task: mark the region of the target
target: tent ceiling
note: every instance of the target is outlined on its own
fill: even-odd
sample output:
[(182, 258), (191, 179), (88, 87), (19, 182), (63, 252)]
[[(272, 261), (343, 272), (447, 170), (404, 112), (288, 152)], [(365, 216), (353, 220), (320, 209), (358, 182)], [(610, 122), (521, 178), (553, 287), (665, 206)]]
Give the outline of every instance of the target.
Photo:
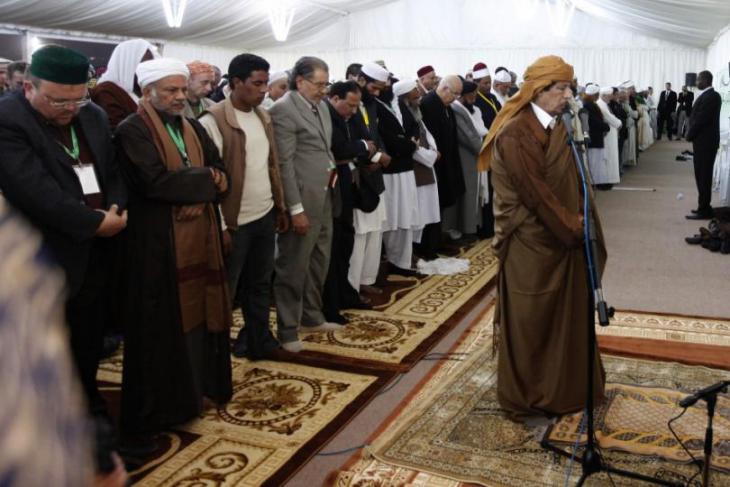
[(703, 48), (708, 46), (721, 29), (730, 23), (730, 0), (572, 0), (576, 7), (593, 16), (640, 31), (644, 34), (666, 40)]
[[(54, 29), (93, 32), (122, 36), (152, 38), (238, 48), (266, 48), (280, 45), (273, 38), (264, 9), (267, 0), (189, 0), (182, 28), (172, 29), (167, 27), (160, 0), (0, 0), (0, 18), (3, 22)], [(589, 14), (657, 38), (703, 48), (708, 46), (718, 32), (730, 22), (730, 0), (570, 0), (580, 9)], [(300, 0), (301, 5), (298, 9), (289, 36), (290, 41), (303, 40), (349, 13), (376, 8), (398, 0)], [(452, 5), (449, 1), (448, 8), (452, 10), (462, 2), (456, 2)], [(501, 1), (495, 1), (495, 11), (499, 11)]]
[[(252, 48), (269, 47), (277, 44), (273, 37), (265, 10), (266, 0), (188, 0), (181, 29), (168, 28), (160, 0), (0, 0), (0, 18), (2, 22), (53, 29), (102, 33), (112, 35), (187, 42), (236, 48)], [(322, 0), (312, 1), (300, 0), (301, 7), (297, 8), (289, 35), (289, 41), (302, 40), (323, 27), (350, 13), (368, 9), (389, 3), (394, 0)]]

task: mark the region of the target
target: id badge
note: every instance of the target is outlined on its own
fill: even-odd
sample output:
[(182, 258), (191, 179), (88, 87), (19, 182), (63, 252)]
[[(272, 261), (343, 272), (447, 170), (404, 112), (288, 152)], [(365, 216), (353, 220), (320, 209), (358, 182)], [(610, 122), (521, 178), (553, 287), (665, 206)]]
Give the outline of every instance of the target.
[(95, 172), (94, 168), (92, 164), (80, 164), (73, 167), (81, 184), (83, 193), (85, 195), (90, 195), (97, 194), (101, 192)]

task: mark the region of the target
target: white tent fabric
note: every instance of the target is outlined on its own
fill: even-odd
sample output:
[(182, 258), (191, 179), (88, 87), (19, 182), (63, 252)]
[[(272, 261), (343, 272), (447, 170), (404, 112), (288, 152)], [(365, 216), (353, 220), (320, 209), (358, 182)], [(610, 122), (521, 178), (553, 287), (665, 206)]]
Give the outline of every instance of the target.
[[(265, 11), (268, 0), (189, 0), (182, 27), (175, 30), (167, 27), (160, 0), (0, 0), (0, 20), (13, 24), (165, 41), (164, 54), (185, 60), (205, 59), (225, 69), (230, 59), (239, 52), (250, 51), (264, 54), (276, 69), (290, 67), (296, 58), (305, 54), (319, 55), (330, 63), (333, 75), (340, 77), (349, 62), (385, 59), (396, 74), (411, 76), (421, 64), (431, 63), (442, 73), (463, 73), (476, 61), (485, 61), (493, 68), (502, 64), (520, 74), (531, 61), (543, 54), (559, 54), (574, 65), (580, 80), (615, 85), (631, 77), (641, 86), (660, 85), (669, 80), (681, 86), (685, 73), (705, 68), (707, 58), (706, 48), (721, 27), (730, 21), (730, 0), (509, 0), (455, 0), (448, 2), (425, 0), (297, 0), (297, 11), (287, 43), (281, 45), (273, 39)], [(549, 6), (568, 1), (578, 7), (565, 36), (553, 31)]]
[[(99, 32), (123, 36), (151, 39), (162, 39), (193, 44), (211, 45), (241, 49), (253, 49), (275, 44), (267, 18), (266, 9), (267, 1), (255, 0), (188, 0), (181, 28), (168, 28), (160, 0), (0, 0), (0, 22), (65, 30)], [(366, 10), (393, 0), (322, 0), (312, 1), (300, 0), (288, 38), (293, 41), (305, 39), (321, 28), (354, 11)]]
[(541, 55), (558, 54), (575, 66), (579, 80), (616, 85), (628, 79), (634, 80), (639, 87), (660, 86), (667, 81), (681, 86), (686, 72), (697, 71), (705, 65), (706, 50), (653, 38), (577, 11), (565, 36), (556, 35), (546, 20), (550, 15), (544, 2), (530, 15), (523, 9), (525, 0), (504, 3), (480, 0), (461, 0), (446, 8), (423, 8), (423, 0), (401, 0), (367, 11), (355, 13), (304, 41), (292, 43), (280, 48), (261, 50), (262, 54), (276, 67), (289, 67), (304, 52), (327, 59), (335, 78), (342, 77), (348, 63), (383, 59), (396, 75), (413, 77), (417, 68), (425, 64), (433, 64), (439, 74), (464, 73), (479, 61), (486, 62), (492, 70), (502, 64), (520, 75), (529, 64)]

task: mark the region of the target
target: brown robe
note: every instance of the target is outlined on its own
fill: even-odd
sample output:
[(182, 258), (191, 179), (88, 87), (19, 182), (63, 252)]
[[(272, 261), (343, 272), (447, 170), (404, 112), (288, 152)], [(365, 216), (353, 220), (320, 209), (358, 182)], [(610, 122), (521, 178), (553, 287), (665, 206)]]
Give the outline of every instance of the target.
[[(587, 392), (588, 292), (582, 233), (582, 191), (579, 186), (579, 175), (567, 139), (565, 128), (560, 120), (553, 130), (545, 130), (529, 105), (508, 122), (497, 137), (492, 165), (492, 182), (494, 187), (495, 247), (500, 259), (497, 317), (500, 330), (498, 369), (498, 397), (500, 404), (512, 419), (523, 420), (531, 416), (550, 416), (576, 412), (584, 408)], [(597, 405), (603, 397), (604, 375), (600, 357), (596, 351), (594, 400)], [(600, 222), (594, 211), (598, 240), (597, 269), (602, 272), (606, 256)], [(593, 194), (589, 192), (593, 208)]]
[(107, 81), (97, 85), (91, 92), (91, 100), (105, 110), (108, 116), (111, 129), (115, 130), (118, 125), (126, 118), (137, 111), (138, 105), (129, 95), (124, 89), (112, 82)]

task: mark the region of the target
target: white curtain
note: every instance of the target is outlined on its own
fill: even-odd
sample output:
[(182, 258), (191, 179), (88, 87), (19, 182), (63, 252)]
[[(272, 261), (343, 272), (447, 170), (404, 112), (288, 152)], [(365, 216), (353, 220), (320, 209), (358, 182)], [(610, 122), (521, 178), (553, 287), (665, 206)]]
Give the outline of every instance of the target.
[(390, 70), (400, 77), (415, 77), (416, 69), (426, 64), (433, 64), (439, 74), (464, 74), (478, 61), (486, 62), (492, 71), (498, 66), (503, 65), (521, 75), (526, 67), (539, 56), (555, 53), (574, 65), (579, 81), (615, 85), (632, 78), (639, 87), (661, 87), (667, 81), (681, 86), (686, 72), (695, 72), (703, 67), (706, 59), (706, 50), (656, 39), (596, 18), (577, 10), (564, 37), (553, 31), (547, 4), (542, 3), (532, 4), (536, 8), (525, 10), (526, 0), (496, 3), (479, 0), (457, 0), (427, 8), (418, 0), (401, 0), (367, 11), (353, 13), (305, 42), (288, 44), (285, 48), (265, 49), (257, 51), (278, 68), (291, 67), (298, 57), (305, 54), (323, 57), (330, 65), (332, 79), (341, 79), (348, 63), (384, 59)]
[(730, 23), (708, 48), (706, 67), (713, 73), (714, 89), (718, 91), (723, 98), (723, 102), (721, 114), (721, 136), (724, 140), (730, 138), (730, 29)]

